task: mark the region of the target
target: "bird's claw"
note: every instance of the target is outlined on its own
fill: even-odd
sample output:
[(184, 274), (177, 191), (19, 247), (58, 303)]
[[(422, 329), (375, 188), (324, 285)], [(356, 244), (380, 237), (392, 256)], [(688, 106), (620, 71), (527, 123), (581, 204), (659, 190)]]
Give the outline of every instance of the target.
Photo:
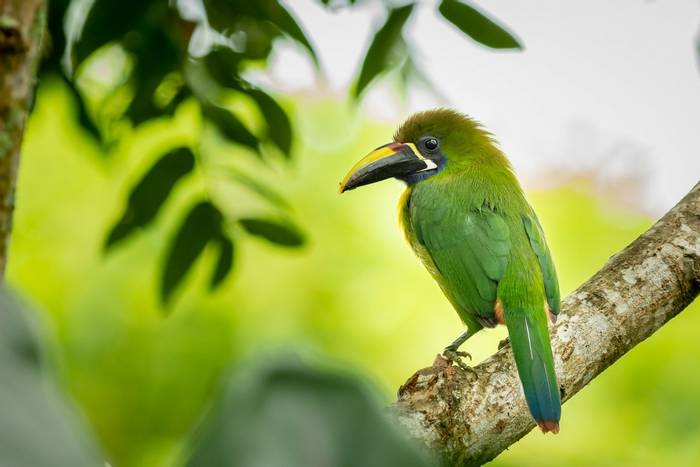
[(478, 379), (478, 374), (472, 367), (468, 365), (463, 361), (462, 357), (467, 357), (471, 360), (472, 359), (471, 355), (467, 352), (454, 350), (447, 348), (441, 354), (449, 361), (455, 363), (461, 368), (466, 371), (470, 373)]

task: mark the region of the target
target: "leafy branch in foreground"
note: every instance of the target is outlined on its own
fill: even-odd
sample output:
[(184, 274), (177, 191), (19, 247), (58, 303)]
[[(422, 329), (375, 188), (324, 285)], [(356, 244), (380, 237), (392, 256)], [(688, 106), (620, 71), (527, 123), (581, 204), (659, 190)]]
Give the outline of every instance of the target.
[[(285, 39), (300, 46), (319, 70), (320, 61), (312, 42), (292, 14), (277, 0), (248, 2), (225, 0), (204, 0), (200, 2), (156, 0), (93, 0), (82, 16), (65, 14), (70, 10), (86, 7), (70, 0), (51, 1), (48, 25), (52, 50), (42, 65), (42, 75), (59, 76), (76, 103), (76, 118), (85, 131), (106, 148), (121, 138), (126, 128), (137, 127), (158, 119), (171, 118), (183, 102), (196, 102), (205, 126), (214, 128), (223, 141), (261, 159), (266, 159), (271, 150), (289, 160), (293, 151), (293, 129), (291, 119), (277, 99), (249, 79), (246, 70), (268, 63), (275, 41)], [(105, 251), (110, 250), (154, 222), (162, 208), (186, 178), (206, 178), (199, 156), (201, 143), (210, 133), (203, 130), (191, 148), (170, 148), (131, 186), (126, 206), (106, 238)], [(202, 182), (199, 196), (222, 218), (221, 226), (205, 245), (216, 245), (220, 248), (212, 289), (222, 283), (233, 268), (233, 247), (239, 234), (253, 234), (283, 247), (300, 247), (305, 239), (278, 203), (272, 203), (273, 215), (261, 214), (254, 218), (236, 219), (228, 200), (218, 200)], [(368, 49), (353, 92), (357, 99), (383, 73), (392, 68), (400, 68), (402, 77), (419, 76), (411, 50), (404, 38), (404, 29), (419, 5), (409, 3), (395, 8), (387, 7), (387, 19), (376, 33)], [(442, 16), (478, 43), (493, 48), (520, 48), (518, 41), (504, 28), (468, 4), (454, 0), (443, 0), (438, 7)], [(167, 303), (205, 248), (184, 241), (186, 222), (177, 227), (165, 252), (165, 267), (181, 265), (177, 272), (161, 271), (161, 298)], [(126, 59), (120, 70), (112, 70), (111, 90), (99, 98), (81, 78), (90, 74), (91, 63), (117, 49)], [(240, 185), (267, 200), (262, 194), (271, 191), (261, 183), (242, 183), (240, 177), (230, 176), (226, 182)], [(355, 7), (356, 1), (320, 1), (328, 8)], [(227, 104), (240, 97), (249, 104), (245, 114)], [(178, 263), (173, 257), (189, 258)], [(67, 16), (73, 21), (64, 28)]]
[[(410, 3), (389, 10), (385, 22), (375, 33), (366, 53), (353, 93), (356, 98), (362, 95), (373, 81), (388, 70), (396, 68), (401, 68), (402, 85), (406, 87), (408, 80), (414, 76), (425, 82), (424, 75), (415, 64), (411, 49), (404, 36), (404, 30), (411, 16), (415, 13), (418, 3)], [(478, 44), (494, 49), (522, 49), (522, 45), (512, 33), (475, 7), (467, 3), (456, 0), (441, 0), (438, 9), (441, 16)]]

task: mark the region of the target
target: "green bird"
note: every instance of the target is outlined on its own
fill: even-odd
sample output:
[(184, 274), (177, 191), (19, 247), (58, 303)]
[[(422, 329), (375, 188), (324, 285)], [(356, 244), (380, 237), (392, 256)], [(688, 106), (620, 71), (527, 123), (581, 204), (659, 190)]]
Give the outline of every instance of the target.
[(548, 321), (554, 322), (560, 310), (560, 294), (555, 267), (537, 216), (528, 202), (508, 160), (496, 144), (492, 135), (471, 118), (447, 108), (414, 113), (395, 133), (393, 142), (377, 148), (356, 164), (341, 182), (340, 193), (389, 178), (403, 180), (407, 186), (399, 205), (400, 221), (410, 245), (441, 288), (466, 326), (466, 331), (444, 350), (444, 356), (466, 368), (459, 357), (469, 355), (458, 351), (459, 346), (480, 330), (506, 324), (519, 375), (530, 412), (543, 432), (558, 433), (561, 410), (560, 396), (549, 338)]

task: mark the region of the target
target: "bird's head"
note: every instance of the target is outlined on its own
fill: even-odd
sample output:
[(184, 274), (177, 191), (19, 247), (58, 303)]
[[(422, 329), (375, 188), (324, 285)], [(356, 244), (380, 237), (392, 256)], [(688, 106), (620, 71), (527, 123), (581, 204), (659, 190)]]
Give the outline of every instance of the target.
[(489, 155), (479, 149), (494, 148), (491, 135), (480, 127), (478, 123), (465, 115), (449, 109), (438, 109), (416, 113), (408, 118), (395, 133), (393, 142), (386, 144), (375, 149), (353, 166), (340, 184), (340, 193), (359, 187), (390, 178), (399, 178), (410, 185), (438, 174), (448, 166), (458, 168)]

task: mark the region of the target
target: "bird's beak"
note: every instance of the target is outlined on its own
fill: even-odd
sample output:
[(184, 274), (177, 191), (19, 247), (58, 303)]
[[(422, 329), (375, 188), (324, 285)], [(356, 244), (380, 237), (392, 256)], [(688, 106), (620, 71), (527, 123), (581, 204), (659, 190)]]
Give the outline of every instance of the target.
[(413, 143), (389, 143), (374, 150), (354, 165), (341, 182), (339, 189), (340, 193), (362, 186), (390, 178), (406, 176), (414, 173), (436, 168), (438, 166), (433, 161), (424, 157)]

